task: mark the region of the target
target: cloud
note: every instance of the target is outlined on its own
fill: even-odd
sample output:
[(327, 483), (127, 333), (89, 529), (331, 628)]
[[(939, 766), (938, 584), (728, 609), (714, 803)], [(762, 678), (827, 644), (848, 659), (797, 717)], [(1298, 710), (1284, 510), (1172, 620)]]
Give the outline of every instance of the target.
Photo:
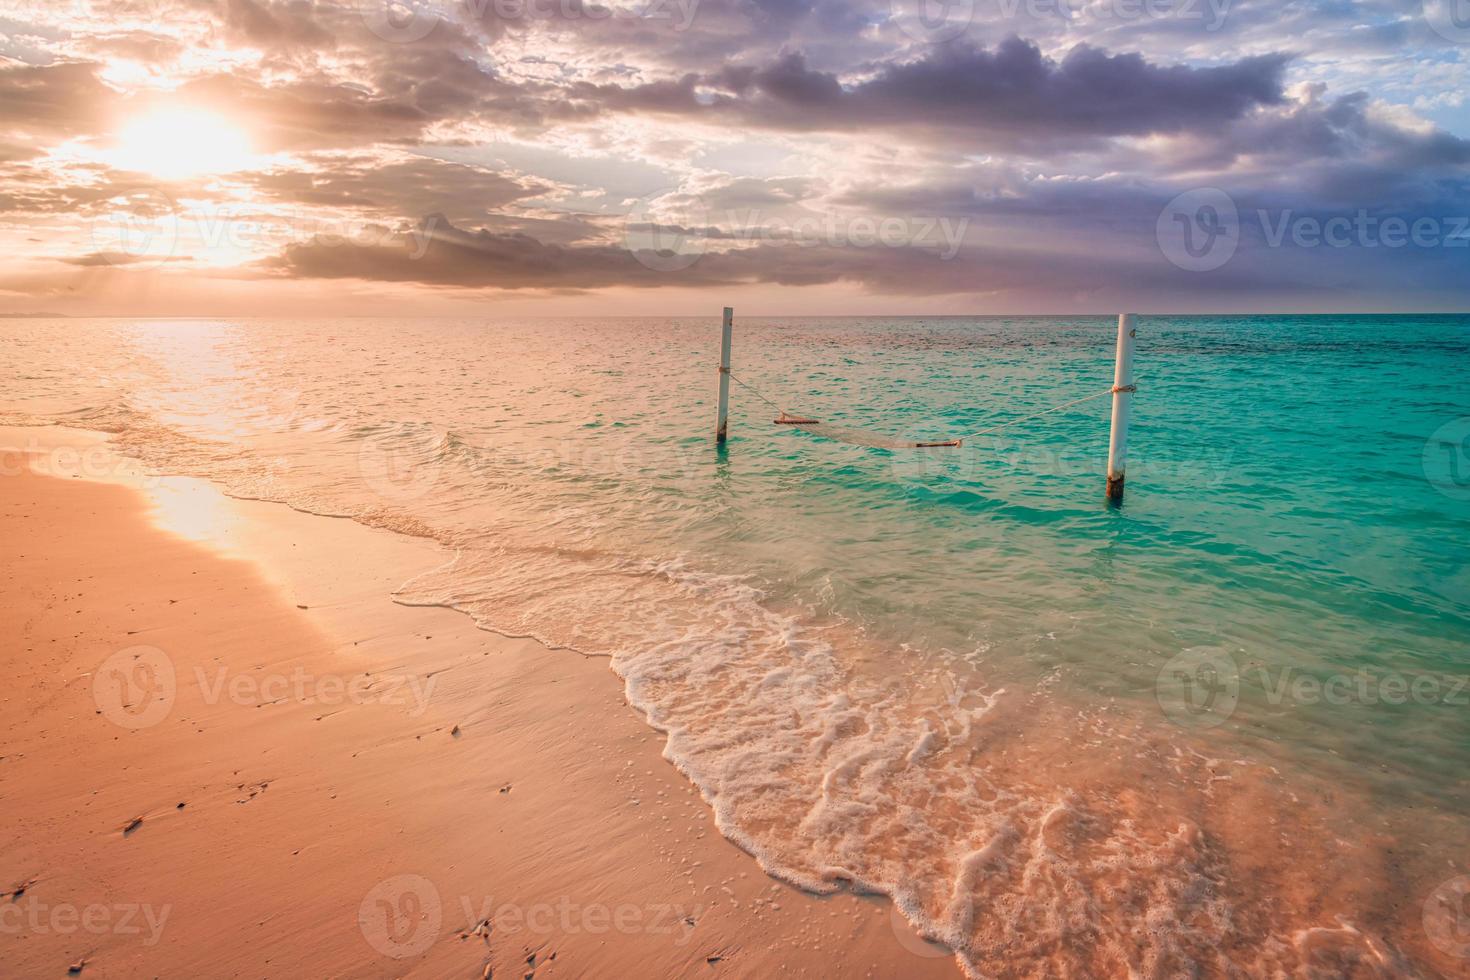
[(332, 32), (313, 15), (316, 4), (305, 2), (271, 2), (267, 0), (226, 0), (220, 5), (223, 22), (228, 35), (241, 41), (265, 48), (305, 46), (332, 47), (335, 39)]
[[(1023, 295), (1054, 288), (1062, 280), (1072, 289), (1100, 289), (1124, 279), (1134, 283), (1170, 281), (1177, 272), (1153, 252), (1141, 263), (1135, 255), (1100, 256), (1086, 250), (971, 244), (950, 259), (931, 245), (856, 244), (839, 241), (768, 241), (683, 256), (604, 243), (570, 246), (548, 244), (528, 235), (466, 231), (432, 215), (409, 232), (385, 236), (376, 241), (315, 240), (291, 246), (260, 265), (270, 275), (295, 279), (355, 279), (464, 289), (578, 291), (617, 287), (650, 288), (701, 288), (763, 284), (797, 287), (850, 283), (874, 292), (908, 296), (987, 292)], [(731, 236), (694, 230), (686, 238), (685, 248), (730, 241)], [(1215, 281), (1238, 288), (1242, 279), (1228, 272)]]
[(99, 251), (75, 257), (62, 257), (56, 260), (68, 265), (88, 268), (95, 267), (124, 266), (138, 264), (154, 265), (160, 262), (184, 262), (193, 261), (191, 256), (173, 256), (159, 257), (148, 255), (137, 255), (112, 251)]
[(373, 213), (397, 218), (404, 215), (444, 214), (452, 220), (479, 219), (515, 203), (553, 191), (553, 184), (480, 168), (426, 158), (385, 161), (369, 156), (324, 154), (306, 157), (308, 167), (275, 169), (245, 178), (260, 192), (274, 199), (307, 206)]
[(108, 120), (108, 109), (117, 96), (98, 79), (99, 65), (94, 63), (68, 62), (39, 66), (0, 62), (0, 131), (64, 137), (95, 132)]
[[(1192, 187), (1223, 187), (1243, 210), (1329, 218), (1361, 209), (1412, 219), (1470, 213), (1470, 150), (1458, 97), (1470, 60), (1432, 36), (1412, 0), (1344, 0), (1283, 11), (1256, 3), (1191, 5), (1226, 15), (1212, 26), (1176, 14), (1120, 19), (1118, 3), (1065, 4), (1072, 16), (1040, 16), (1031, 4), (980, 4), (965, 36), (929, 46), (904, 33), (890, 0), (658, 0), (637, 10), (569, 0), (434, 2), (447, 15), (428, 34), (395, 41), (375, 33), (358, 0), (116, 0), (85, 19), (38, 0), (21, 0), (3, 23), (13, 57), (0, 61), (0, 206), (11, 229), (46, 242), (48, 275), (141, 280), (141, 267), (93, 251), (89, 222), (164, 199), (184, 227), (250, 226), (221, 247), (195, 263), (150, 270), (159, 276), (214, 275), (231, 262), (282, 281), (358, 280), (444, 290), (576, 291), (623, 287), (843, 286), (916, 298), (960, 292), (998, 296), (1102, 295), (1121, 284), (1156, 296), (1305, 295), (1470, 293), (1451, 251), (1264, 249), (1254, 232), (1228, 267), (1195, 279), (1164, 261), (1153, 235), (1163, 204)], [(118, 121), (173, 101), (212, 109), (246, 132), (262, 155), (245, 170), (168, 182), (107, 167), (106, 136)], [(964, 247), (948, 262), (927, 246), (869, 247), (792, 230), (812, 217), (842, 221), (933, 216), (970, 219)], [(630, 248), (654, 221), (707, 251), (696, 263), (670, 274), (663, 258)], [(312, 230), (363, 229), (342, 243)], [(638, 198), (642, 223), (623, 217)]]
[(0, 161), (0, 214), (59, 215), (86, 218), (117, 208), (145, 216), (163, 210), (173, 210), (174, 194), (198, 197), (209, 193), (202, 186), (186, 184), (168, 185), (136, 173), (109, 170), (98, 166), (79, 167), (65, 172), (39, 166), (32, 160), (6, 164)]
[(1218, 67), (1160, 66), (1133, 54), (1113, 55), (1084, 45), (1073, 48), (1061, 61), (1047, 58), (1035, 44), (1011, 37), (992, 52), (962, 43), (934, 46), (920, 61), (879, 63), (853, 82), (810, 67), (801, 52), (790, 52), (762, 66), (729, 66), (715, 73), (626, 88), (614, 85), (574, 85), (574, 95), (619, 111), (690, 116), (786, 130), (929, 130), (968, 142), (1016, 148), (1073, 145), (1103, 138), (1211, 130), (1243, 117), (1256, 108), (1281, 104), (1287, 55), (1259, 55)]
[[(287, 247), (279, 256), (265, 263), (265, 268), (293, 278), (349, 278), (473, 288), (527, 289), (592, 289), (610, 286), (659, 284), (658, 274), (640, 263), (631, 251), (607, 245), (570, 246), (546, 243), (523, 233), (470, 232), (458, 229), (441, 216), (431, 214), (410, 233), (394, 235), (373, 243), (326, 241), (319, 239)], [(703, 284), (718, 282), (718, 278), (700, 277), (697, 281)]]

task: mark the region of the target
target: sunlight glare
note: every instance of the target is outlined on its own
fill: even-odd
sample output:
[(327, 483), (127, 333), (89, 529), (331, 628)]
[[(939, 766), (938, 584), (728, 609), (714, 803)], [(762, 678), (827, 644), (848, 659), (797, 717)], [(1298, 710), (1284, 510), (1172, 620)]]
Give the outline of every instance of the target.
[(227, 173), (244, 169), (250, 165), (251, 149), (248, 139), (242, 131), (212, 112), (194, 108), (177, 108), (158, 111), (131, 121), (119, 131), (116, 150), (110, 156), (110, 163), (117, 168), (144, 172), (160, 178), (173, 179)]

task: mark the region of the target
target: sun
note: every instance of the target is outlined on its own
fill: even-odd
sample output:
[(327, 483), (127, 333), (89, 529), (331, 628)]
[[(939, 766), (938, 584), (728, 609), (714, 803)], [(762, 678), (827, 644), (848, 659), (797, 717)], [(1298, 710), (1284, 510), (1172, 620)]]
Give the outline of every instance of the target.
[(216, 114), (202, 109), (180, 107), (159, 110), (126, 123), (117, 133), (116, 148), (108, 154), (109, 161), (115, 168), (144, 172), (163, 179), (176, 179), (234, 172), (249, 167), (252, 153), (249, 140), (244, 132)]

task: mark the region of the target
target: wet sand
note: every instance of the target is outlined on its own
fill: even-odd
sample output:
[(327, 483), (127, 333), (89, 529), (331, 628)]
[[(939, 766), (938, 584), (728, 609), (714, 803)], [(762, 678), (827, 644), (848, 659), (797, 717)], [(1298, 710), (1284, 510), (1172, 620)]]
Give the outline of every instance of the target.
[[(960, 976), (952, 950), (922, 941), (884, 897), (808, 894), (775, 880), (717, 830), (708, 805), (661, 754), (666, 739), (629, 706), (608, 661), (482, 631), (457, 611), (403, 606), (389, 598), (406, 579), (447, 560), (434, 542), (230, 497), (199, 480), (144, 477), (96, 432), (0, 429), (0, 464), (0, 660), (10, 682), (0, 697), (0, 799), (12, 828), (0, 864), (0, 976), (294, 976)], [(1429, 808), (1348, 805), (1372, 796), (1337, 773), (1286, 772), (1235, 754), (1203, 732), (1143, 724), (1120, 703), (1079, 715), (1038, 691), (997, 702), (974, 732), (937, 736), (924, 760), (948, 752), (968, 760), (930, 809), (945, 837), (925, 842), (901, 822), (855, 855), (807, 809), (769, 814), (748, 836), (759, 851), (808, 833), (815, 876), (850, 859), (893, 870), (911, 915), (952, 940), (976, 977), (1213, 976), (1416, 977), (1465, 975), (1464, 870), (1457, 814)]]
[(194, 481), (164, 481), (144, 492), (113, 482), (37, 475), (10, 453), (0, 487), (1, 666), (9, 682), (0, 702), (0, 800), (9, 826), (0, 862), (0, 975), (112, 977), (463, 977), (824, 975), (958, 977), (949, 951), (923, 943), (881, 897), (808, 895), (765, 876), (750, 857), (720, 836), (697, 793), (660, 754), (663, 741), (627, 704), (607, 662), (486, 633), (452, 610), (400, 607), (388, 597), (405, 572), (443, 559), (429, 543), (224, 496)]

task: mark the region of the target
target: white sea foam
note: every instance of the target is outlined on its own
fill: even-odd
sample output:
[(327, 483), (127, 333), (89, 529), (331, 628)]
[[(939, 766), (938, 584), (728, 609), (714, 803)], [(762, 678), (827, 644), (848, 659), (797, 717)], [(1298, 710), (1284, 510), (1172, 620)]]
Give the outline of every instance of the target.
[[(394, 420), (374, 411), (384, 393), (292, 363), (286, 344), (273, 366), (316, 394), (313, 408), (242, 401), (227, 369), (213, 399), (206, 384), (185, 376), (173, 401), (158, 395), (155, 380), (137, 397), (113, 393), (65, 411), (7, 417), (109, 431), (116, 447), (157, 471), (211, 478), (229, 492), (434, 540), (446, 547), (445, 565), (402, 585), (399, 601), (461, 609), (485, 628), (609, 658), (633, 704), (666, 736), (665, 756), (697, 786), (721, 830), (772, 874), (817, 893), (849, 888), (887, 893), (919, 934), (946, 945), (972, 976), (1329, 975), (1334, 966), (1411, 976), (1400, 912), (1375, 905), (1375, 893), (1402, 871), (1373, 864), (1370, 843), (1346, 843), (1331, 800), (1362, 799), (1328, 780), (1262, 766), (1252, 752), (1193, 739), (1121, 695), (1080, 699), (1069, 685), (1088, 638), (1073, 611), (1030, 604), (1001, 624), (985, 600), (964, 604), (968, 633), (930, 632), (932, 613), (915, 590), (878, 590), (901, 629), (854, 612), (853, 582), (878, 571), (843, 568), (824, 538), (788, 541), (779, 514), (747, 512), (752, 494), (720, 491), (741, 470), (688, 461), (676, 438), (635, 454), (616, 441), (586, 455), (572, 409), (551, 420), (510, 399), (480, 409), (518, 420), (509, 441), (495, 427)], [(726, 561), (670, 542), (711, 537), (709, 527), (740, 529), (719, 539), (796, 556), (786, 579), (731, 568), (760, 562)], [(988, 543), (994, 588), (1019, 593), (1050, 587), (1049, 569), (1026, 565), (1005, 537)], [(182, 335), (147, 351), (167, 379), (193, 364)], [(439, 368), (439, 385), (461, 384), (460, 406), (481, 397), (458, 362)], [(909, 534), (894, 514), (873, 536)], [(1108, 672), (1143, 652), (1109, 650)], [(819, 495), (824, 475), (809, 474), (802, 499)], [(343, 350), (345, 379), (365, 355)], [(699, 486), (698, 495), (668, 492), (682, 481)]]

